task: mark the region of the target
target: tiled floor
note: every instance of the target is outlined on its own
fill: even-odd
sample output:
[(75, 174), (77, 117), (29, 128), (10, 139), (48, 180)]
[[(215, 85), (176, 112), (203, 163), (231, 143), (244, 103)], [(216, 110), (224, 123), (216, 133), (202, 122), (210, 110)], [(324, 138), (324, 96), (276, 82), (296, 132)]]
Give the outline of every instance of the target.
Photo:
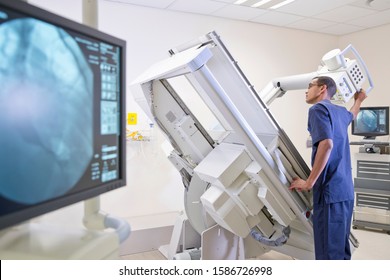
[[(352, 258), (354, 260), (390, 260), (390, 235), (386, 233), (381, 231), (361, 229), (357, 229), (352, 231), (355, 236), (359, 242), (359, 247), (354, 252)], [(151, 252), (146, 252), (132, 255), (122, 256), (122, 259), (131, 260), (162, 260), (167, 259), (158, 251), (149, 251)], [(274, 251), (271, 251), (264, 255), (258, 259), (277, 260), (291, 260), (292, 258)]]
[(385, 232), (379, 231), (360, 229), (356, 229), (358, 230), (353, 230), (354, 235), (356, 236), (359, 241), (359, 248), (356, 249), (352, 257), (353, 260), (390, 260), (390, 235)]

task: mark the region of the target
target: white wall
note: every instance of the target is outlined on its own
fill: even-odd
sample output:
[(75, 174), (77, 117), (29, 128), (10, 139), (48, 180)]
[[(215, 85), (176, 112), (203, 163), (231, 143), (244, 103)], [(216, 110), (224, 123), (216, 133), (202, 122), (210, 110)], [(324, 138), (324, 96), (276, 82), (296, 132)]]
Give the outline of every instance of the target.
[[(390, 26), (370, 30), (339, 38), (333, 36), (224, 19), (198, 15), (172, 12), (105, 1), (99, 1), (99, 29), (126, 40), (128, 45), (127, 52), (127, 80), (128, 84), (152, 64), (169, 56), (167, 51), (171, 48), (191, 40), (212, 30), (216, 30), (255, 88), (259, 90), (275, 77), (309, 72), (316, 70), (323, 54), (336, 47), (342, 48), (352, 42), (367, 62), (377, 85), (375, 95), (380, 97), (366, 102), (375, 105), (385, 102), (389, 104), (390, 97), (386, 92), (386, 76), (385, 66), (389, 60), (389, 42), (379, 42), (390, 30)], [(157, 139), (149, 143), (128, 143), (128, 186), (101, 196), (102, 208), (109, 213), (127, 218), (133, 226), (143, 227), (138, 224), (141, 220), (149, 225), (161, 223), (161, 217), (172, 218), (183, 206), (183, 189), (179, 175), (171, 166), (159, 146), (164, 138), (159, 132), (155, 131)], [(309, 162), (310, 150), (305, 147), (308, 106), (305, 102), (304, 91), (296, 91), (287, 94), (272, 104), (271, 109), (278, 121), (298, 148), (305, 160)], [(64, 1), (60, 0), (31, 0), (30, 3), (35, 3), (60, 14), (81, 22), (81, 0)], [(78, 204), (44, 216), (45, 220), (69, 223), (69, 215), (76, 222), (82, 214), (81, 205)], [(133, 100), (128, 86), (127, 112), (138, 112), (140, 124), (138, 128), (147, 128), (148, 121)]]

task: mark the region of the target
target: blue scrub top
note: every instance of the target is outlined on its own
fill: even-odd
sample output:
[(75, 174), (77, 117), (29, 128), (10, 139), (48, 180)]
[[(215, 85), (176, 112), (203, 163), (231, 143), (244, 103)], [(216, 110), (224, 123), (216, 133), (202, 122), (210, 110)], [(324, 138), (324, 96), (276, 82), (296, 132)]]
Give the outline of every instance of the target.
[(312, 164), (313, 166), (317, 150), (320, 141), (327, 139), (333, 139), (333, 147), (327, 164), (313, 187), (313, 204), (319, 204), (326, 203), (326, 204), (350, 200), (354, 200), (354, 190), (352, 176), (352, 172), (349, 141), (348, 136), (348, 127), (353, 119), (353, 114), (343, 107), (332, 104), (329, 100), (324, 100), (312, 106), (309, 110), (308, 129), (312, 138), (313, 147), (312, 154)]

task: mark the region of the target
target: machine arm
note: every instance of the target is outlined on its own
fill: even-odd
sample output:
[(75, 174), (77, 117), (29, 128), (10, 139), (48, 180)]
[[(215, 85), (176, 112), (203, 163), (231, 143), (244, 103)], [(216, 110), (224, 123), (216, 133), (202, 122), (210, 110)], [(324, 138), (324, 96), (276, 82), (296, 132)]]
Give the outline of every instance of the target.
[[(332, 101), (336, 103), (346, 103), (352, 98), (355, 93), (361, 89), (366, 81), (368, 82), (367, 94), (374, 88), (373, 82), (367, 67), (361, 56), (352, 45), (348, 45), (344, 50), (336, 49), (330, 51), (323, 56), (318, 70), (313, 72), (297, 75), (275, 78), (259, 93), (262, 99), (268, 106), (277, 98), (283, 96), (288, 90), (295, 90), (306, 89), (312, 78), (323, 75), (331, 77), (336, 83), (337, 91)], [(350, 59), (343, 56), (347, 53), (352, 53), (355, 58)]]

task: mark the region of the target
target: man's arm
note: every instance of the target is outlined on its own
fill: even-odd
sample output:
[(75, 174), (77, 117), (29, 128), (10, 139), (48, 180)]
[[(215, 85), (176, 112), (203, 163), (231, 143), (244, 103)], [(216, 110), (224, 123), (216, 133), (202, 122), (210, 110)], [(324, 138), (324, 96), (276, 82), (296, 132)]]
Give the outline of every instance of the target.
[(291, 190), (295, 189), (298, 191), (306, 191), (311, 189), (324, 169), (329, 159), (331, 152), (333, 148), (333, 141), (330, 139), (325, 139), (320, 142), (318, 146), (317, 151), (312, 170), (309, 176), (306, 181), (300, 178), (294, 178), (289, 188)]
[(354, 98), (355, 101), (353, 105), (350, 109), (350, 112), (353, 114), (354, 118), (352, 119), (356, 119), (358, 113), (359, 113), (361, 105), (363, 101), (367, 96), (365, 90), (363, 89), (362, 88), (359, 92), (355, 93)]

